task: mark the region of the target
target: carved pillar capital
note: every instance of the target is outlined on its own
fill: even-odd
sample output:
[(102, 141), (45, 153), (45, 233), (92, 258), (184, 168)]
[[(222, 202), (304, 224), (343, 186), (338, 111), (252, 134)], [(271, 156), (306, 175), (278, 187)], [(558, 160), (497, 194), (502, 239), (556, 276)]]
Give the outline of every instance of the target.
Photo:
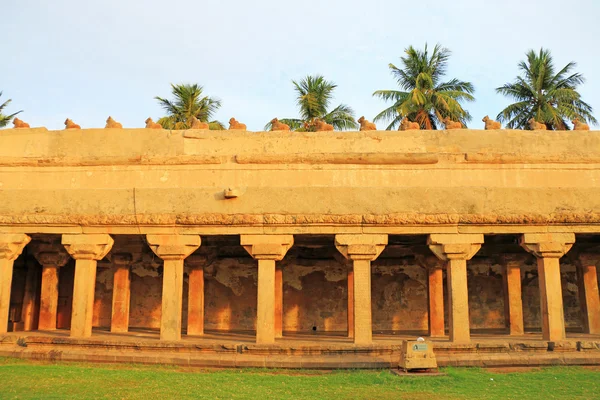
[(203, 254), (201, 255), (195, 254), (190, 256), (185, 259), (185, 265), (194, 268), (204, 267), (208, 265), (212, 260), (209, 256)]
[(388, 236), (384, 234), (383, 235), (373, 234), (340, 234), (335, 236), (335, 245), (338, 250), (346, 259), (353, 260), (362, 260), (373, 261), (379, 256), (387, 244), (388, 242)]
[(30, 242), (31, 238), (24, 234), (0, 234), (0, 259), (11, 261), (16, 260), (21, 253), (25, 246)]
[(93, 260), (98, 261), (104, 258), (111, 249), (114, 242), (111, 236), (107, 234), (66, 234), (62, 236), (62, 243), (68, 253), (76, 260)]
[(201, 246), (201, 239), (199, 235), (147, 235), (147, 242), (154, 253), (163, 260), (183, 260)]
[(32, 252), (38, 263), (44, 266), (51, 266), (59, 268), (64, 266), (70, 260), (70, 256), (62, 245), (58, 241), (53, 243), (35, 242), (32, 245), (33, 250)]
[(240, 242), (246, 251), (254, 258), (258, 260), (273, 260), (277, 261), (282, 260), (286, 253), (292, 246), (294, 242), (293, 235), (241, 235)]
[(418, 265), (427, 270), (444, 269), (445, 267), (445, 262), (434, 255), (426, 255), (419, 254), (415, 255), (416, 262), (417, 260)]
[(580, 267), (587, 267), (589, 266), (600, 267), (600, 254), (592, 253), (588, 253), (582, 252), (577, 254), (576, 260), (576, 264)]
[(572, 233), (526, 233), (521, 236), (520, 241), (520, 245), (527, 251), (539, 258), (560, 258), (567, 253), (575, 242), (575, 235)]
[(525, 254), (501, 254), (497, 260), (503, 267), (509, 268), (520, 267), (524, 265), (527, 260), (529, 256)]
[(121, 253), (116, 253), (112, 254), (111, 260), (112, 264), (113, 264), (120, 267), (123, 266), (129, 266), (133, 261), (133, 255), (130, 253), (123, 252)]
[(432, 252), (442, 261), (455, 260), (470, 260), (479, 250), (484, 241), (484, 238), (482, 234), (430, 234), (427, 243)]

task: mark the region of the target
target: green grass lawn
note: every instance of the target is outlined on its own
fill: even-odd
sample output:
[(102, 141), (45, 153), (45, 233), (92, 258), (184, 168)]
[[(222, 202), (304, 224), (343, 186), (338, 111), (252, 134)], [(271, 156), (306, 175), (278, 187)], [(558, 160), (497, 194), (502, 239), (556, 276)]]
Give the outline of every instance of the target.
[(554, 367), (514, 373), (495, 373), (480, 369), (462, 369), (448, 368), (443, 370), (448, 376), (430, 377), (400, 377), (392, 375), (388, 370), (372, 371), (337, 371), (329, 372), (250, 369), (244, 370), (204, 370), (165, 366), (72, 364), (68, 363), (53, 364), (33, 362), (0, 357), (0, 399), (51, 399), (55, 398), (92, 399), (105, 398), (158, 400), (174, 398), (247, 399), (259, 400), (268, 399), (446, 399), (600, 399), (600, 371), (590, 370), (579, 367)]

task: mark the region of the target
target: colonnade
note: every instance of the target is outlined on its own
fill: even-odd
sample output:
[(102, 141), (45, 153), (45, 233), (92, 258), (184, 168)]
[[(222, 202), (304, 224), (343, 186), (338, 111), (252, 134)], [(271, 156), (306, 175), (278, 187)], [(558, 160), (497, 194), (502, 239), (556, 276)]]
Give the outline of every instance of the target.
[[(63, 234), (61, 247), (42, 243), (34, 246), (33, 253), (43, 269), (42, 276), (39, 321), (39, 330), (56, 330), (58, 295), (58, 269), (66, 264), (69, 258), (76, 259), (70, 336), (83, 338), (91, 336), (97, 262), (106, 256), (114, 242), (109, 234)], [(468, 343), (470, 339), (467, 281), (467, 263), (479, 250), (484, 241), (483, 234), (429, 234), (427, 243), (437, 260), (424, 259), (419, 262), (428, 269), (429, 332), (432, 337), (444, 336), (443, 268), (447, 273), (449, 340), (456, 343)], [(200, 335), (204, 334), (204, 269), (208, 256), (192, 255), (201, 245), (200, 235), (146, 235), (149, 248), (164, 262), (160, 339), (166, 341), (181, 340), (184, 260), (190, 269), (189, 282), (187, 335)], [(256, 333), (256, 343), (269, 344), (282, 335), (283, 273), (277, 262), (282, 260), (295, 241), (293, 235), (241, 235), (240, 244), (258, 263), (258, 287)], [(358, 346), (372, 344), (371, 265), (388, 244), (388, 234), (337, 234), (335, 238), (335, 247), (353, 265), (348, 275), (348, 334)], [(554, 341), (565, 339), (565, 327), (559, 259), (568, 252), (575, 241), (574, 233), (525, 233), (520, 236), (520, 245), (536, 257), (539, 280), (543, 340)], [(0, 233), (0, 322), (0, 335), (7, 330), (13, 263), (31, 239), (25, 234)], [(600, 303), (596, 270), (597, 256), (582, 254), (578, 258), (579, 293), (585, 317), (586, 333), (600, 334)], [(117, 253), (112, 255), (114, 271), (111, 332), (127, 332), (129, 319), (131, 254)], [(505, 309), (511, 336), (524, 334), (522, 303), (520, 263), (506, 255), (504, 280), (506, 287)]]

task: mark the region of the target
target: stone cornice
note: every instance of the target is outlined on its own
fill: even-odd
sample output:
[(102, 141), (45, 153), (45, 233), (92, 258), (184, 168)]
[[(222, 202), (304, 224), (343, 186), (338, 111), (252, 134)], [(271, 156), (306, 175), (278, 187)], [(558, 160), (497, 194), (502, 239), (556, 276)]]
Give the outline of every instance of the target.
[(239, 226), (296, 225), (300, 226), (313, 225), (367, 226), (430, 225), (547, 225), (574, 224), (600, 224), (600, 213), (556, 213), (545, 215), (532, 213), (528, 214), (507, 214), (503, 215), (493, 214), (417, 214), (399, 213), (378, 215), (368, 214), (347, 214), (343, 215), (329, 214), (227, 214), (210, 213), (204, 214), (167, 214), (121, 215), (79, 215), (75, 214), (63, 215), (29, 214), (11, 215), (0, 215), (0, 225), (62, 225), (95, 226), (111, 225), (119, 226), (158, 225), (210, 225), (214, 226), (231, 225)]

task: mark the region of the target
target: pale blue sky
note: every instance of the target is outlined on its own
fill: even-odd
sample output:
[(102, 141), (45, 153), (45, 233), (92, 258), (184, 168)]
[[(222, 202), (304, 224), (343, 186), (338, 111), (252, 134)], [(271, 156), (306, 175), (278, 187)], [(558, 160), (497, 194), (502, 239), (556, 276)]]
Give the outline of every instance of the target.
[(497, 1), (469, 0), (413, 2), (372, 0), (368, 2), (349, 0), (287, 2), (282, 0), (230, 1), (199, 1), (55, 0), (51, 1), (5, 0), (1, 6), (0, 31), (3, 39), (0, 66), (0, 88), (4, 93), (0, 100), (14, 99), (7, 112), (23, 109), (22, 119), (34, 126), (62, 129), (64, 118), (69, 117), (84, 127), (103, 127), (107, 116), (111, 115), (127, 127), (143, 127), (146, 117), (159, 118), (163, 113), (153, 96), (170, 96), (170, 83), (198, 83), (204, 86), (206, 94), (221, 98), (223, 105), (216, 118), (226, 123), (232, 115), (253, 130), (260, 130), (269, 119), (298, 116), (291, 81), (309, 74), (321, 74), (338, 84), (333, 107), (342, 101), (370, 120), (387, 105), (371, 95), (374, 90), (397, 88), (387, 66), (389, 62), (399, 65), (399, 58), (410, 44), (421, 49), (426, 41), (431, 45), (438, 42), (453, 51), (447, 76), (474, 82), (476, 102), (466, 105), (473, 117), (470, 127), (480, 128), (483, 115), (495, 116), (509, 101), (494, 92), (494, 88), (513, 80), (517, 73), (517, 64), (527, 50), (546, 47), (551, 50), (558, 68), (574, 60), (588, 81), (580, 89), (583, 99), (594, 107), (596, 117), (600, 120), (600, 61), (598, 41), (600, 37), (600, 3), (596, 0), (511, 0)]

